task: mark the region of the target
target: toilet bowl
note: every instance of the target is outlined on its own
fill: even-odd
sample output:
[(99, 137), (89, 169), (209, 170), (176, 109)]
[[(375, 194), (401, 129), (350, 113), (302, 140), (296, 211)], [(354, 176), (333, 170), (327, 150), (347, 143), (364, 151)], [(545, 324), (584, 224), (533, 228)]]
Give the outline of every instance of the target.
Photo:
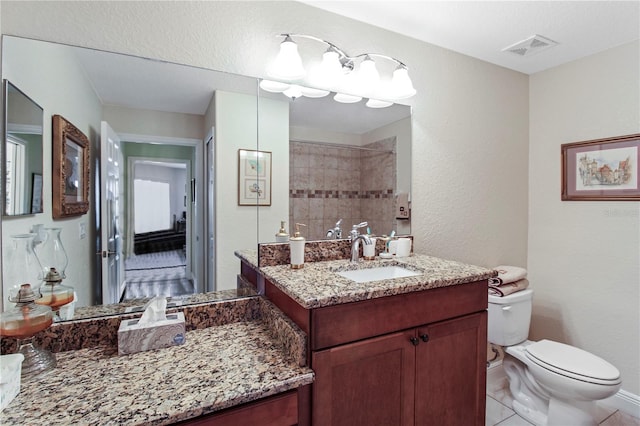
[(608, 362), (584, 350), (565, 344), (548, 340), (533, 341), (527, 340), (530, 322), (533, 293), (531, 288), (502, 297), (489, 295), (488, 320), (488, 336), (489, 342), (505, 347), (506, 356), (503, 365), (509, 381), (509, 388), (514, 399), (513, 408), (521, 417), (538, 426), (547, 425), (598, 425), (593, 416), (596, 400), (608, 398), (619, 390), (622, 382), (618, 370)]

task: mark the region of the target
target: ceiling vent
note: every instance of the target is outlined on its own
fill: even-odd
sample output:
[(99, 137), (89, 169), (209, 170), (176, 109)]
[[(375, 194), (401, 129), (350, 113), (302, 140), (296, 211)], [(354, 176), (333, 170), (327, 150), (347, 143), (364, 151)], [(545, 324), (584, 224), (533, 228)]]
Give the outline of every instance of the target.
[(548, 49), (557, 45), (559, 43), (539, 35), (533, 35), (533, 36), (502, 49), (503, 52), (509, 52), (519, 56), (531, 56)]

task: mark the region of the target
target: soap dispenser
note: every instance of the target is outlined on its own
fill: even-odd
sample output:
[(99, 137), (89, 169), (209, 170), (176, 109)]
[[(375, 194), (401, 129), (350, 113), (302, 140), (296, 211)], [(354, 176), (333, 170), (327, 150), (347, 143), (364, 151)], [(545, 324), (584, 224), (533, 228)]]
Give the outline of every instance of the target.
[(301, 269), (304, 265), (304, 252), (306, 239), (301, 235), (299, 228), (301, 226), (307, 226), (303, 224), (295, 223), (296, 231), (289, 241), (290, 247), (290, 253), (291, 269)]
[(289, 234), (286, 232), (285, 227), (285, 221), (281, 221), (281, 226), (279, 231), (275, 235), (276, 238), (276, 242), (281, 243), (285, 243), (289, 241)]

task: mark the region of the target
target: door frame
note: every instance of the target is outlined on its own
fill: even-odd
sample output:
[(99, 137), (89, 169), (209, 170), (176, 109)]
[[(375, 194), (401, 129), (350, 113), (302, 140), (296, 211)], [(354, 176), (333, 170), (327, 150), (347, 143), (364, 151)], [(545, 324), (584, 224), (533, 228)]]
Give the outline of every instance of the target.
[[(126, 213), (128, 225), (126, 229), (124, 251), (126, 255), (125, 260), (134, 253), (134, 239), (135, 231), (132, 224), (135, 224), (135, 209), (133, 208), (135, 199), (134, 194), (135, 168), (136, 164), (146, 162), (154, 162), (168, 164), (182, 164), (186, 166), (185, 185), (187, 198), (191, 198), (189, 185), (192, 174), (191, 160), (187, 160), (170, 158), (144, 157), (133, 156), (127, 158), (127, 208)], [(188, 278), (192, 278), (191, 259), (192, 250), (191, 245), (192, 209), (185, 205), (186, 217), (186, 261)]]
[[(121, 140), (127, 143), (146, 143), (162, 145), (177, 145), (193, 147), (195, 151), (195, 160), (191, 166), (191, 175), (187, 174), (187, 180), (189, 184), (192, 175), (196, 178), (195, 193), (190, 192), (191, 184), (186, 191), (191, 198), (192, 205), (192, 214), (191, 219), (186, 225), (191, 228), (186, 240), (191, 242), (187, 246), (187, 256), (192, 260), (201, 260), (192, 264), (192, 277), (196, 293), (204, 292), (203, 286), (206, 281), (204, 262), (202, 261), (205, 248), (206, 238), (200, 238), (205, 228), (204, 223), (206, 205), (201, 201), (205, 200), (204, 193), (204, 185), (198, 183), (204, 181), (204, 144), (201, 139), (159, 136), (125, 133), (117, 133)], [(158, 161), (170, 162), (166, 158)], [(127, 202), (130, 200), (129, 195)]]

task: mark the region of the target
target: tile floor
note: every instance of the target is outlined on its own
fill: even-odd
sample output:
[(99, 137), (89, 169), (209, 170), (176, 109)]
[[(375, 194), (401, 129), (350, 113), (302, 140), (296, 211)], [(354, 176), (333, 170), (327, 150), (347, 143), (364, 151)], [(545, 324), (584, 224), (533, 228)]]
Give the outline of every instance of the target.
[[(508, 387), (507, 377), (501, 365), (497, 365), (490, 368), (487, 373), (487, 389), (486, 426), (533, 426), (529, 422), (517, 415), (511, 408), (512, 397)], [(633, 417), (614, 408), (607, 407), (602, 404), (598, 404), (598, 420), (600, 426), (640, 426), (640, 419)]]

